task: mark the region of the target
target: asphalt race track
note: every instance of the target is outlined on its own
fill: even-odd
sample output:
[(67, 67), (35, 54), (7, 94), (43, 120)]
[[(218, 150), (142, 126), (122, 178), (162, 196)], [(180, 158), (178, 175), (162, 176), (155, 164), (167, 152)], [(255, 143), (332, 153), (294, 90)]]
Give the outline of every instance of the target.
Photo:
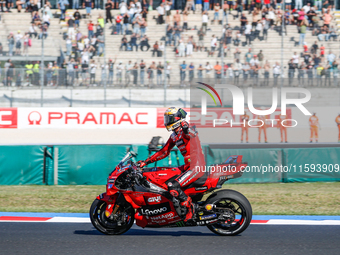
[(87, 223), (14, 223), (2, 222), (0, 226), (0, 254), (78, 254), (103, 254), (107, 255), (112, 254), (116, 255), (121, 254), (127, 255), (132, 254), (146, 254), (150, 255), (173, 254), (244, 254), (250, 255), (257, 254), (290, 254), (319, 254), (339, 254), (340, 244), (340, 226), (280, 225), (250, 225), (248, 229), (239, 236), (229, 237), (217, 236), (204, 227), (161, 229), (142, 229), (135, 226), (122, 236), (107, 236), (100, 233)]

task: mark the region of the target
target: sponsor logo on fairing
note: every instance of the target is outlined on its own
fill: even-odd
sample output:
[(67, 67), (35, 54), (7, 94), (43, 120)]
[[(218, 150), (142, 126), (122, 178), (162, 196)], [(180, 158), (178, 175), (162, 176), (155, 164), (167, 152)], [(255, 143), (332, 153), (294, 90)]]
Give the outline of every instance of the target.
[(208, 215), (202, 216), (201, 215), (200, 220), (205, 220), (217, 217), (217, 215), (215, 214), (211, 214), (213, 215)]
[(192, 176), (191, 177), (191, 178), (184, 182), (182, 185), (185, 185), (193, 179), (199, 172), (197, 172)]
[(187, 171), (184, 175), (179, 178), (178, 182), (181, 183), (188, 177), (189, 177), (192, 172), (191, 170), (189, 171)]
[(195, 187), (195, 190), (198, 191), (207, 190), (208, 189), (207, 186), (203, 186), (201, 187)]
[(153, 221), (157, 221), (161, 220), (170, 219), (174, 217), (174, 213), (173, 212), (169, 212), (171, 213), (166, 214), (153, 217), (150, 217), (150, 220)]
[(141, 214), (143, 215), (150, 216), (154, 216), (167, 213), (167, 212), (171, 211), (169, 203), (163, 203), (161, 204), (145, 206), (141, 208)]
[(161, 196), (156, 196), (158, 197), (152, 197), (148, 198), (148, 202), (155, 203), (159, 203), (161, 200)]

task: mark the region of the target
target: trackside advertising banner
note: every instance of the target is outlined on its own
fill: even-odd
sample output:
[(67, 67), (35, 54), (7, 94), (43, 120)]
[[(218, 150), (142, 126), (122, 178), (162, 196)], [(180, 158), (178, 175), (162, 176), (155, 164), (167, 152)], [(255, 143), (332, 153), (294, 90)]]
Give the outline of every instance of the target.
[(0, 108), (0, 128), (15, 128), (22, 129), (37, 128), (78, 129), (127, 129), (156, 128), (156, 108)]
[[(153, 128), (164, 128), (163, 119), (163, 115), (166, 108), (0, 108), (0, 129), (8, 128), (21, 129), (43, 128), (66, 129), (130, 129)], [(229, 128), (239, 128), (243, 125), (242, 119), (240, 115), (234, 115), (231, 108), (218, 108), (209, 111), (209, 115), (201, 115), (201, 109), (196, 109), (184, 108), (188, 113), (188, 119), (198, 127), (205, 128), (213, 127), (218, 128), (228, 127)], [(317, 112), (323, 127), (335, 127), (335, 118), (340, 112), (338, 107), (310, 107), (311, 112)], [(296, 122), (289, 121), (291, 118), (299, 124), (293, 128), (309, 128), (309, 116), (304, 116), (297, 108), (287, 108), (287, 125), (292, 125)], [(275, 112), (267, 116), (264, 120), (267, 124), (267, 128), (277, 127), (280, 117), (280, 107)], [(256, 121), (259, 117), (246, 110), (249, 116), (249, 125), (256, 127)]]

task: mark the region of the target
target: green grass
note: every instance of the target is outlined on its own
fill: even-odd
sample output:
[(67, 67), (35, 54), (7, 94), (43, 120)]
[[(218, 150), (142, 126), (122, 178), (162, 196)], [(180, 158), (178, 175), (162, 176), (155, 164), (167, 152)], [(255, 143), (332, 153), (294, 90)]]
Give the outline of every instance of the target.
[[(252, 206), (254, 214), (301, 215), (340, 215), (340, 183), (273, 183), (269, 184), (240, 184), (224, 185), (224, 188), (233, 189), (243, 193), (249, 200)], [(0, 211), (21, 212), (75, 212), (86, 213), (88, 212), (92, 202), (98, 194), (105, 192), (105, 186), (39, 186), (32, 185), (28, 186), (0, 186)]]

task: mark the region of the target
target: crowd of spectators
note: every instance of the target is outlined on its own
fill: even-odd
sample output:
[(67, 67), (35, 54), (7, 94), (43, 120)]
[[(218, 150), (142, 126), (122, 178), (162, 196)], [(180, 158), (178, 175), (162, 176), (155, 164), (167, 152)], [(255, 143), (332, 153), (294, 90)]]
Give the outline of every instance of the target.
[[(196, 51), (207, 51), (207, 57), (230, 56), (234, 55), (233, 63), (222, 63), (212, 60), (198, 66), (191, 62), (183, 61), (173, 69), (178, 70), (182, 86), (195, 78), (226, 79), (238, 85), (241, 79), (243, 84), (266, 85), (272, 76), (276, 85), (279, 77), (286, 72), (289, 79), (296, 77), (300, 79), (307, 78), (309, 84), (314, 85), (313, 78), (317, 78), (317, 85), (321, 85), (324, 76), (325, 86), (331, 76), (337, 81), (338, 73), (337, 56), (329, 49), (327, 55), (321, 41), (337, 40), (337, 30), (331, 23), (334, 18), (332, 14), (334, 3), (326, 0), (310, 1), (298, 0), (294, 2), (285, 0), (285, 7), (282, 0), (222, 1), (165, 1), (156, 8), (158, 16), (153, 17), (158, 24), (167, 24), (165, 34), (156, 41), (151, 43), (147, 35), (149, 13), (153, 1), (116, 1), (108, 0), (103, 7), (96, 1), (87, 0), (81, 1), (73, 1), (73, 6), (76, 10), (70, 15), (65, 15), (70, 3), (66, 0), (58, 0), (57, 4), (61, 14), (60, 18), (66, 22), (67, 30), (64, 34), (67, 60), (59, 69), (66, 71), (63, 79), (72, 80), (67, 84), (98, 85), (106, 76), (109, 85), (139, 84), (152, 86), (164, 84), (164, 71), (170, 84), (171, 65), (169, 63), (164, 67), (161, 61), (156, 61), (147, 66), (144, 62), (123, 64), (119, 61), (114, 69), (115, 61), (111, 61), (106, 67), (95, 63), (94, 56), (104, 56), (105, 44), (104, 29), (105, 23), (112, 31), (111, 35), (121, 35), (119, 51), (152, 51), (152, 57), (163, 57), (165, 47), (172, 47), (176, 57), (192, 56)], [(31, 24), (27, 32), (16, 31), (8, 36), (9, 56), (23, 54), (27, 55), (32, 43), (32, 38), (47, 38), (52, 15), (51, 5), (47, 0), (44, 9), (40, 9), (40, 1), (31, 1), (31, 4), (21, 4), (20, 8), (30, 12), (32, 16)], [(297, 49), (291, 60), (283, 66), (269, 57), (265, 59), (262, 50), (254, 55), (251, 48), (242, 56), (241, 47), (251, 46), (255, 40), (263, 41), (268, 39), (268, 30), (275, 30), (279, 33), (287, 33), (287, 26), (296, 26), (299, 39), (294, 43), (302, 49)], [(205, 45), (209, 24), (224, 24), (222, 34), (209, 36), (210, 43)], [(202, 23), (200, 27), (190, 27), (190, 16), (197, 11), (201, 12)], [(310, 48), (305, 41), (306, 31), (310, 31), (317, 41)], [(105, 16), (99, 15), (96, 20), (90, 12), (95, 8), (105, 9)], [(227, 23), (231, 18), (239, 20), (240, 26), (232, 27)], [(86, 19), (78, 10), (82, 7), (86, 9)], [(80, 26), (87, 26), (87, 34), (81, 32)], [(114, 9), (119, 9), (119, 14), (114, 16), (110, 13)], [(100, 68), (102, 76), (96, 79), (96, 71)], [(88, 79), (77, 74), (89, 73)], [(194, 34), (184, 33), (189, 30), (195, 30)], [(113, 74), (116, 70), (116, 83)], [(52, 70), (55, 65), (47, 66)], [(259, 77), (264, 79), (259, 84)], [(52, 78), (50, 84), (55, 85)]]

